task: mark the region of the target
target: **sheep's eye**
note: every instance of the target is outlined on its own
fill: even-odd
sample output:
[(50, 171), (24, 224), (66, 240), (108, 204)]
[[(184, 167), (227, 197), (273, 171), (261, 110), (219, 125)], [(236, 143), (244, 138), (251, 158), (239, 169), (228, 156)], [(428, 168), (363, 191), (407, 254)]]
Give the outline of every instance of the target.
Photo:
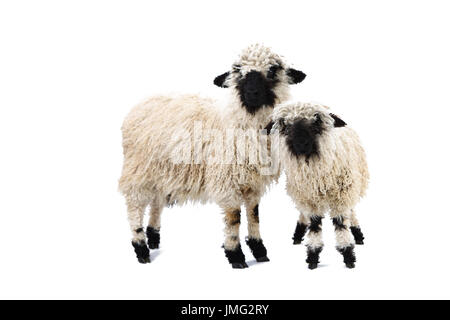
[(278, 70), (280, 69), (280, 66), (276, 65), (270, 67), (268, 72), (267, 73), (267, 78), (272, 79), (274, 79)]
[(233, 72), (238, 73), (240, 72), (241, 66), (242, 65), (233, 65), (232, 70)]
[(320, 116), (319, 113), (315, 113), (314, 116), (315, 122), (321, 122), (322, 121)]
[(311, 129), (314, 134), (319, 134), (321, 133), (323, 129), (322, 128), (322, 120), (319, 114), (315, 114), (314, 116), (315, 118), (314, 122), (311, 125)]

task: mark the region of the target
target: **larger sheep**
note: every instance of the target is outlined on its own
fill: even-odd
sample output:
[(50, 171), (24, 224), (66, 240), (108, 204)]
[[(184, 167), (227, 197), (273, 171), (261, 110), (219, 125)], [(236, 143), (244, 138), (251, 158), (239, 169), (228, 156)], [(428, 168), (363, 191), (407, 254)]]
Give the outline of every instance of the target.
[[(240, 244), (239, 231), (241, 206), (245, 204), (248, 221), (248, 238), (247, 243), (257, 261), (268, 261), (266, 249), (263, 244), (259, 230), (258, 204), (267, 187), (278, 177), (279, 171), (272, 174), (262, 174), (260, 165), (251, 162), (247, 156), (241, 161), (234, 156), (228, 163), (222, 159), (213, 163), (205, 160), (204, 152), (215, 150), (218, 140), (207, 139), (197, 132), (207, 130), (224, 137), (232, 129), (242, 132), (249, 130), (259, 130), (265, 127), (273, 110), (273, 106), (288, 99), (289, 95), (288, 85), (301, 82), (305, 77), (302, 72), (288, 67), (281, 57), (274, 53), (267, 47), (257, 44), (245, 49), (229, 71), (215, 78), (214, 85), (230, 89), (230, 99), (225, 109), (220, 109), (214, 100), (200, 97), (196, 95), (158, 96), (153, 97), (132, 109), (122, 125), (124, 161), (122, 175), (119, 182), (119, 188), (126, 199), (129, 221), (133, 236), (132, 243), (139, 262), (144, 263), (150, 262), (149, 250), (145, 241), (146, 235), (150, 249), (159, 248), (160, 234), (160, 215), (165, 206), (193, 201), (204, 202), (212, 201), (218, 204), (225, 214), (225, 236), (224, 247), (226, 256), (234, 269), (247, 267)], [(143, 227), (144, 210), (150, 204), (150, 218), (145, 234)], [(194, 146), (187, 153), (187, 161), (174, 161), (174, 154), (186, 154), (186, 146)], [(235, 136), (225, 149), (236, 148)], [(231, 154), (242, 153), (239, 149), (231, 150)]]
[(321, 222), (325, 213), (329, 210), (335, 230), (338, 251), (344, 256), (344, 262), (348, 268), (353, 268), (355, 263), (354, 246), (355, 242), (362, 244), (363, 236), (354, 212), (354, 208), (367, 189), (369, 177), (365, 154), (357, 134), (339, 117), (329, 112), (328, 108), (319, 104), (303, 103), (292, 103), (276, 107), (272, 116), (273, 122), (272, 133), (279, 131), (281, 135), (280, 157), (286, 174), (286, 188), (288, 193), (301, 213), (294, 237), (294, 243), (300, 243), (307, 228), (309, 228), (307, 248), (307, 260), (310, 269), (316, 268), (319, 262), (319, 255), (323, 247), (321, 227)]

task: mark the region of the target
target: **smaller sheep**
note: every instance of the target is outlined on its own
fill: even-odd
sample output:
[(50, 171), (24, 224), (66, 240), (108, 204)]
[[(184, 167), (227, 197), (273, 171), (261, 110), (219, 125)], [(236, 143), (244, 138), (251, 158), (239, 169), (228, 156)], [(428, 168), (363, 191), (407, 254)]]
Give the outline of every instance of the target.
[(329, 112), (328, 108), (322, 105), (306, 103), (294, 103), (279, 106), (273, 111), (271, 134), (280, 133), (280, 158), (286, 174), (287, 184), (286, 188), (288, 193), (301, 213), (294, 236), (294, 244), (300, 243), (308, 228), (307, 261), (310, 269), (316, 269), (319, 262), (319, 255), (323, 247), (321, 228), (321, 222), (325, 213), (329, 210), (336, 233), (337, 249), (344, 257), (344, 262), (349, 269), (355, 267), (354, 243), (363, 244), (364, 238), (355, 215), (354, 208), (367, 189), (369, 174), (367, 166), (365, 152), (355, 131), (348, 127), (344, 121), (337, 116)]

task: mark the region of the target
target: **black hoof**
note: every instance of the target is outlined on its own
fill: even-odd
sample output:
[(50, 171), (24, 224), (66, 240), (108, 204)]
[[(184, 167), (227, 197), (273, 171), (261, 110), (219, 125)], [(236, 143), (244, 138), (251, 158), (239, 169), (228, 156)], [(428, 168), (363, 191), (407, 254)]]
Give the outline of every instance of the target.
[(256, 261), (259, 262), (268, 262), (270, 261), (268, 257), (267, 256), (263, 256), (263, 257), (256, 258)]
[(352, 262), (348, 263), (346, 263), (346, 267), (350, 269), (351, 269), (355, 268), (355, 264)]
[(354, 245), (352, 245), (342, 248), (338, 248), (338, 251), (343, 255), (344, 261), (345, 264), (347, 268), (354, 268), (355, 266), (356, 258), (354, 252)]
[(150, 262), (150, 257), (146, 257), (148, 258), (138, 258), (138, 262), (142, 264), (150, 263), (151, 261)]
[(248, 265), (244, 262), (242, 263), (232, 263), (232, 268), (235, 269), (241, 269), (248, 268)]
[(293, 244), (296, 245), (301, 244), (302, 240), (301, 238), (300, 240), (294, 239)]
[(138, 258), (139, 263), (149, 263), (150, 261), (150, 253), (148, 248), (144, 241), (139, 241), (141, 242), (132, 242), (132, 245), (136, 254), (137, 260)]
[(313, 248), (309, 247), (307, 247), (307, 257), (306, 261), (308, 264), (308, 268), (312, 270), (317, 268), (319, 261), (319, 256), (322, 250), (322, 247)]
[(364, 241), (362, 240), (357, 240), (354, 242), (358, 245), (363, 245), (364, 243)]
[(317, 268), (318, 266), (318, 264), (316, 263), (309, 263), (308, 266), (309, 269), (312, 270)]
[[(233, 250), (226, 250), (225, 248), (225, 254), (227, 258), (229, 263), (232, 264), (233, 268), (243, 268), (247, 266), (245, 262), (245, 256), (243, 253), (240, 245), (239, 245)], [(243, 266), (241, 267), (238, 266)]]
[(159, 243), (148, 243), (149, 248), (152, 249), (159, 249)]
[[(257, 239), (249, 238), (245, 241), (250, 248), (253, 255), (258, 262), (259, 262), (258, 258), (264, 259), (262, 258), (267, 258), (267, 251), (261, 239)], [(261, 260), (264, 261), (269, 261), (267, 260)]]

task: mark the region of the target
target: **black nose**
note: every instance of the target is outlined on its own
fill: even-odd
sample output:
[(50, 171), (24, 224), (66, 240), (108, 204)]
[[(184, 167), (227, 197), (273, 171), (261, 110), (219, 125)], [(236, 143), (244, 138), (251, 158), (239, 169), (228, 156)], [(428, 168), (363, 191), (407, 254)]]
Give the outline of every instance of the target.
[(249, 97), (250, 98), (258, 98), (263, 90), (264, 90), (264, 80), (260, 72), (252, 71), (247, 74), (243, 84), (244, 84), (244, 88), (245, 95)]
[(259, 90), (255, 87), (247, 87), (246, 90), (246, 94), (250, 97), (254, 98), (258, 97), (259, 93)]
[(298, 141), (297, 142), (299, 146), (304, 146), (308, 144), (308, 139), (304, 137), (299, 137)]
[(303, 138), (301, 138), (296, 141), (294, 141), (294, 147), (297, 152), (297, 154), (306, 154), (310, 152), (311, 150), (311, 142), (309, 139)]

